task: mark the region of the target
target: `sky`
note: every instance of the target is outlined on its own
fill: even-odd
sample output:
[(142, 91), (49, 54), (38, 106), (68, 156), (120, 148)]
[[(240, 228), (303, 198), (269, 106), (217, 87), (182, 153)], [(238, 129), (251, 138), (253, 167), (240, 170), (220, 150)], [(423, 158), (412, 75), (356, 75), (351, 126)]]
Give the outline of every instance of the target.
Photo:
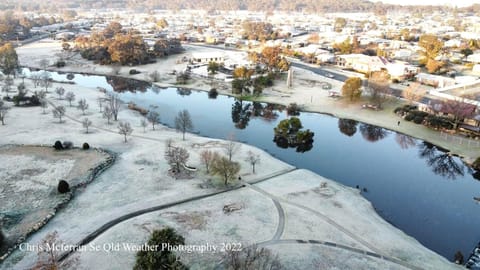
[(444, 5), (455, 6), (455, 5), (459, 7), (469, 6), (476, 3), (480, 5), (480, 0), (420, 0), (422, 1), (416, 0), (371, 0), (369, 1), (375, 2), (379, 2), (379, 1), (390, 4), (407, 5)]

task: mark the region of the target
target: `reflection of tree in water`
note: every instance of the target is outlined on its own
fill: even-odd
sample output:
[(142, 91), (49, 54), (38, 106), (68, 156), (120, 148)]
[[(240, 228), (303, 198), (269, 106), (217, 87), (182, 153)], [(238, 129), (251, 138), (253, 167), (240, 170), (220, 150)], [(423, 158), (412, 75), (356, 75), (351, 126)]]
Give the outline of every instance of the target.
[(473, 178), (474, 178), (480, 181), (480, 170), (478, 170), (473, 173), (472, 174)]
[(241, 129), (245, 129), (248, 124), (252, 112), (251, 107), (252, 107), (251, 103), (247, 103), (244, 105), (242, 100), (235, 100), (235, 101), (232, 105), (232, 121), (235, 125), (236, 128)]
[(313, 141), (314, 133), (309, 130), (301, 130), (303, 127), (299, 118), (295, 117), (290, 117), (292, 118), (285, 119), (279, 122), (279, 124), (274, 129), (274, 141), (278, 147), (282, 148), (286, 148), (290, 147), (295, 148), (297, 152), (305, 152), (311, 150), (313, 147)]
[(408, 148), (416, 146), (416, 141), (414, 138), (403, 134), (397, 133), (395, 139), (399, 146), (403, 149), (408, 149)]
[(356, 133), (357, 129), (358, 122), (354, 120), (348, 119), (338, 119), (338, 125), (340, 132), (346, 135), (351, 137), (352, 136)]
[(464, 176), (465, 167), (462, 162), (458, 160), (453, 156), (449, 153), (442, 149), (438, 148), (434, 145), (428, 142), (424, 142), (419, 145), (419, 157), (426, 159), (427, 164), (431, 167), (434, 173), (450, 179), (454, 179), (458, 176)]
[(273, 121), (277, 119), (278, 115), (276, 111), (276, 106), (271, 104), (264, 104), (257, 102), (245, 102), (241, 100), (236, 99), (232, 106), (232, 121), (237, 129), (245, 129), (249, 122), (252, 117), (258, 117), (264, 120), (269, 121)]
[(380, 127), (362, 123), (359, 129), (364, 139), (370, 142), (375, 142), (384, 138), (387, 137), (388, 133), (385, 129)]
[(181, 95), (182, 96), (187, 96), (191, 94), (191, 89), (185, 88), (177, 88), (177, 94)]
[(141, 92), (146, 92), (146, 91), (151, 85), (150, 83), (142, 81), (131, 79), (114, 76), (106, 76), (107, 83), (110, 84), (115, 92), (124, 92), (128, 91), (134, 93), (138, 91)]

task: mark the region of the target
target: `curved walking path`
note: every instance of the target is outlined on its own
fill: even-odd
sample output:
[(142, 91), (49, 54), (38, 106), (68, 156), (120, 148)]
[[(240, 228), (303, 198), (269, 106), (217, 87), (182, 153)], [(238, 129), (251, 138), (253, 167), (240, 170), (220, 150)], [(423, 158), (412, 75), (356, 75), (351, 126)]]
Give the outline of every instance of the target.
[(291, 239), (282, 239), (278, 240), (271, 240), (258, 243), (256, 245), (261, 247), (264, 246), (274, 245), (281, 244), (294, 244), (319, 245), (328, 247), (333, 248), (338, 248), (343, 250), (360, 254), (391, 262), (413, 270), (422, 270), (423, 268), (410, 264), (397, 258), (380, 254), (366, 250), (364, 250), (348, 246), (332, 242), (325, 241), (319, 240), (313, 240)]

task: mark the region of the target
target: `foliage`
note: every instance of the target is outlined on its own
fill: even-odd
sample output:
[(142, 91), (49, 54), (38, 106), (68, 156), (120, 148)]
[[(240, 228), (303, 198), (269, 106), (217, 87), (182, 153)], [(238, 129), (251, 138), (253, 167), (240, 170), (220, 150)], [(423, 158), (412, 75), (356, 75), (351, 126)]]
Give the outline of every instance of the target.
[(168, 227), (161, 230), (154, 230), (150, 238), (147, 243), (147, 246), (153, 247), (155, 246), (159, 248), (155, 250), (142, 250), (136, 253), (136, 264), (133, 269), (136, 270), (183, 270), (188, 269), (175, 255), (172, 251), (166, 248), (162, 248), (166, 245), (174, 246), (185, 245), (185, 239), (181, 235), (177, 234), (173, 228)]
[(65, 89), (62, 87), (58, 87), (55, 89), (55, 93), (59, 96), (59, 99), (61, 99), (65, 92)]
[(479, 157), (472, 163), (472, 167), (477, 170), (480, 170), (480, 157)]
[(287, 106), (286, 110), (287, 114), (292, 116), (296, 116), (300, 115), (300, 110), (299, 106), (295, 103), (291, 103)]
[(220, 64), (214, 61), (210, 61), (208, 64), (207, 69), (208, 73), (212, 75), (216, 74), (219, 70), (220, 68)]
[(63, 251), (59, 248), (64, 245), (62, 241), (58, 239), (58, 234), (56, 231), (49, 233), (43, 238), (41, 242), (37, 247), (37, 261), (32, 269), (50, 270), (63, 269), (71, 269), (78, 264), (78, 257), (71, 257), (61, 262), (59, 260), (61, 256)]
[(63, 149), (68, 149), (66, 150), (71, 149), (73, 148), (73, 142), (69, 141), (64, 141), (63, 144)]
[(411, 103), (418, 102), (425, 96), (426, 92), (426, 90), (424, 89), (420, 89), (421, 85), (418, 83), (411, 83), (407, 88), (402, 91), (402, 96), (406, 99)]
[(314, 133), (309, 130), (301, 130), (303, 127), (299, 118), (295, 117), (291, 117), (291, 118), (280, 121), (278, 125), (274, 129), (274, 140), (278, 146), (282, 148), (295, 147), (297, 152), (304, 152), (310, 150), (313, 146), (313, 141)]
[(190, 78), (191, 77), (189, 72), (178, 72), (176, 76), (176, 79), (177, 83), (182, 84), (186, 84), (187, 82)]
[(353, 50), (353, 48), (350, 37), (347, 37), (343, 42), (339, 43), (335, 43), (333, 44), (333, 48), (341, 54), (351, 54)]
[(57, 191), (61, 194), (62, 194), (66, 193), (70, 191), (69, 183), (64, 180), (60, 180), (57, 187)]
[(70, 91), (65, 94), (65, 98), (69, 103), (70, 108), (72, 106), (72, 102), (75, 100), (75, 94), (72, 92)]
[(426, 124), (431, 127), (434, 128), (436, 128), (453, 129), (454, 127), (449, 118), (440, 116), (430, 115), (427, 117), (426, 118)]
[(54, 107), (54, 109), (52, 111), (54, 118), (58, 118), (59, 119), (59, 123), (62, 123), (62, 117), (65, 115), (66, 111), (65, 107), (63, 106), (57, 106), (59, 107)]
[(273, 39), (275, 39), (276, 35), (274, 33), (272, 24), (263, 22), (251, 21), (245, 21), (242, 23), (243, 31), (243, 38), (251, 40), (258, 40), (263, 41)]
[(165, 153), (165, 157), (173, 172), (178, 173), (181, 171), (183, 165), (185, 165), (189, 158), (189, 154), (187, 150), (184, 148), (180, 147), (176, 147), (172, 145), (166, 147)]
[(210, 99), (214, 99), (218, 96), (218, 92), (216, 88), (211, 88), (213, 89), (210, 89), (208, 93), (208, 96)]
[(201, 162), (205, 165), (206, 171), (208, 173), (210, 173), (210, 168), (213, 163), (213, 161), (219, 157), (219, 154), (210, 150), (202, 150), (200, 154), (200, 158)]
[(356, 133), (357, 129), (358, 122), (354, 120), (346, 119), (340, 119), (342, 118), (338, 119), (338, 125), (340, 132), (350, 137), (354, 135)]
[(424, 49), (419, 51), (423, 58), (420, 60), (420, 64), (425, 65), (429, 73), (434, 73), (438, 71), (444, 64), (434, 59), (441, 53), (443, 46), (443, 42), (435, 35), (427, 34), (423, 34), (419, 39), (418, 45)]
[(179, 112), (175, 119), (175, 127), (177, 130), (178, 131), (182, 132), (182, 139), (185, 140), (185, 133), (188, 131), (193, 129), (193, 123), (191, 119), (191, 117), (188, 111), (189, 110), (183, 110)]
[(237, 162), (230, 161), (229, 158), (225, 157), (217, 157), (213, 162), (211, 165), (211, 172), (213, 175), (217, 175), (221, 176), (224, 181), (225, 186), (226, 185), (235, 178), (235, 176), (239, 173), (240, 169), (240, 164)]
[(78, 102), (77, 109), (81, 110), (83, 115), (85, 115), (85, 111), (88, 109), (89, 105), (86, 100), (87, 99), (80, 99)]
[(362, 91), (361, 93), (360, 87), (362, 86), (362, 82), (360, 78), (358, 77), (349, 77), (344, 83), (342, 87), (342, 95), (348, 97), (350, 101), (354, 101), (360, 98)]

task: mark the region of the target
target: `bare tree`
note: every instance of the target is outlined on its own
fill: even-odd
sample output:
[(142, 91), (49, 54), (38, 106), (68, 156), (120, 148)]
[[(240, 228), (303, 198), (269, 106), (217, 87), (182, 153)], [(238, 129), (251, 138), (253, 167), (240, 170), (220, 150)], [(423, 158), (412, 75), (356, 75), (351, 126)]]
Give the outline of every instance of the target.
[(8, 112), (8, 111), (10, 108), (6, 106), (4, 102), (0, 100), (0, 120), (3, 126), (4, 124), (5, 126), (5, 118)]
[(209, 150), (203, 150), (200, 154), (200, 158), (202, 163), (205, 165), (207, 174), (208, 173), (210, 173), (210, 168), (215, 159), (219, 158), (219, 154), (216, 152)]
[(231, 249), (225, 252), (224, 262), (225, 264), (225, 269), (230, 270), (251, 270), (258, 269), (279, 270), (284, 269), (280, 262), (278, 255), (273, 255), (269, 249), (265, 248), (260, 248), (256, 245), (246, 248), (242, 249), (242, 251)]
[(389, 75), (385, 72), (374, 72), (368, 80), (368, 87), (365, 89), (369, 92), (371, 101), (376, 104), (380, 109), (388, 98), (390, 96), (391, 92), (388, 82), (389, 81), (388, 77)]
[(229, 181), (233, 180), (240, 170), (240, 165), (238, 162), (234, 162), (230, 161), (227, 157), (219, 157), (215, 159), (211, 165), (211, 172), (213, 175), (217, 175), (221, 176), (224, 181), (224, 184), (227, 185)]
[(402, 96), (409, 101), (410, 104), (420, 101), (425, 95), (426, 94), (426, 90), (425, 89), (421, 89), (421, 85), (422, 84), (414, 82), (416, 83), (411, 83), (407, 88), (402, 91)]
[(9, 92), (10, 92), (13, 85), (14, 85), (14, 81), (12, 77), (9, 75), (7, 75), (4, 81), (4, 84), (2, 88), (2, 92), (6, 92), (6, 96), (8, 97)]
[(46, 114), (46, 109), (48, 106), (48, 100), (47, 102), (46, 98), (41, 98), (40, 101), (40, 106), (41, 106), (43, 110), (43, 114)]
[(64, 106), (57, 106), (59, 107), (54, 107), (53, 111), (52, 109), (53, 115), (55, 118), (59, 118), (59, 123), (62, 123), (62, 117), (65, 115), (66, 111), (66, 110)]
[(82, 114), (85, 115), (85, 111), (87, 110), (89, 106), (86, 100), (87, 99), (82, 99), (78, 101), (78, 103), (77, 108), (82, 111)]
[(120, 107), (121, 102), (117, 94), (111, 93), (113, 94), (109, 94), (108, 104), (107, 105), (109, 108), (115, 121), (119, 120), (118, 119), (118, 114)]
[(148, 124), (147, 120), (146, 120), (142, 118), (140, 123), (143, 128), (143, 132), (145, 133), (146, 132), (146, 128), (148, 125)]
[(75, 99), (75, 94), (72, 92), (70, 91), (65, 94), (65, 99), (69, 102), (69, 106), (72, 107), (72, 103)]
[(61, 247), (63, 243), (58, 238), (58, 234), (55, 230), (54, 232), (47, 234), (43, 239), (41, 243), (38, 248), (37, 261), (33, 268), (34, 269), (44, 270), (61, 269), (74, 269), (78, 262), (78, 257), (70, 257), (67, 259), (60, 262), (61, 256), (59, 247)]
[(45, 91), (48, 92), (48, 87), (50, 87), (52, 83), (52, 79), (50, 73), (46, 71), (45, 71), (40, 74), (40, 78), (41, 86), (45, 87)]
[(224, 147), (224, 151), (227, 156), (228, 156), (229, 160), (230, 161), (231, 161), (233, 156), (240, 148), (240, 143), (239, 145), (236, 141), (235, 143), (235, 135), (232, 133), (228, 135), (227, 140), (228, 140), (226, 145)]
[(180, 111), (176, 117), (175, 120), (175, 126), (177, 130), (177, 131), (181, 131), (183, 135), (183, 140), (185, 140), (185, 135), (186, 131), (193, 129), (193, 124), (188, 110), (183, 109), (185, 110)]
[(49, 63), (49, 60), (45, 59), (43, 59), (39, 61), (39, 66), (42, 67), (40, 68), (44, 70), (48, 67)]
[(160, 117), (159, 113), (154, 111), (149, 111), (147, 115), (147, 119), (152, 125), (152, 130), (155, 130), (155, 125), (160, 121)]
[(113, 64), (111, 68), (112, 70), (112, 74), (114, 75), (118, 75), (120, 72), (122, 68), (120, 64), (116, 63), (114, 64)]
[(252, 173), (256, 174), (255, 173), (255, 168), (256, 164), (260, 163), (260, 155), (256, 154), (255, 155), (252, 151), (248, 151), (246, 161), (250, 163), (252, 166)]
[(97, 100), (97, 101), (99, 108), (100, 112), (104, 111), (103, 110), (103, 105), (104, 99), (102, 97), (98, 97)]
[(82, 122), (83, 127), (86, 129), (86, 133), (89, 133), (89, 127), (90, 127), (92, 123), (88, 118), (84, 118)]
[(119, 133), (119, 134), (124, 135), (124, 141), (126, 144), (127, 140), (127, 136), (131, 134), (133, 130), (129, 122), (120, 121), (118, 125)]
[(58, 87), (55, 89), (55, 93), (58, 95), (58, 99), (62, 99), (63, 94), (64, 96), (65, 90), (63, 87)]
[(176, 147), (172, 145), (168, 146), (170, 147), (166, 147), (165, 153), (165, 157), (171, 168), (174, 173), (179, 173), (183, 165), (185, 165), (188, 160), (189, 156), (189, 155), (188, 151), (184, 148), (180, 147)]
[(107, 124), (110, 124), (110, 120), (113, 118), (113, 114), (110, 107), (108, 106), (107, 105), (104, 109), (103, 114), (103, 118), (106, 118), (107, 120)]
[(30, 78), (33, 82), (35, 88), (40, 84), (41, 78), (40, 74), (38, 73), (32, 73), (30, 77)]
[(154, 82), (158, 82), (160, 79), (160, 73), (156, 70), (154, 71), (153, 72), (149, 74), (149, 76), (153, 83)]

